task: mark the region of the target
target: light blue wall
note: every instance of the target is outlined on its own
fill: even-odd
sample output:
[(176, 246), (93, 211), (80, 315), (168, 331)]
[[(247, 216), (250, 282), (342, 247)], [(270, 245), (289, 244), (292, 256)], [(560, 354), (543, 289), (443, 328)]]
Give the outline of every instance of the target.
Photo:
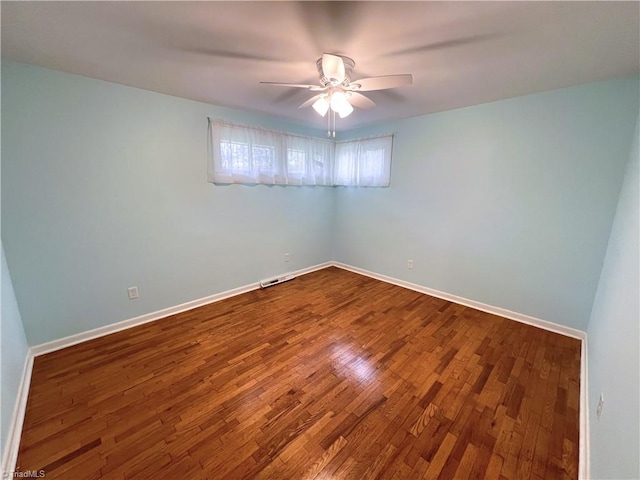
[[(601, 269), (638, 108), (637, 78), (612, 80), (399, 121), (346, 133), (345, 138), (383, 133), (395, 133), (391, 188), (379, 189), (243, 186), (217, 187), (206, 182), (206, 116), (212, 116), (306, 134), (323, 134), (265, 117), (35, 67), (4, 62), (2, 73), (2, 236), (28, 340), (37, 344), (192, 300), (268, 277), (333, 259), (488, 304), (585, 330)], [(142, 298), (129, 302), (126, 287), (138, 285)], [(407, 258), (415, 260), (415, 270), (406, 270)], [(292, 263), (282, 262), (284, 252), (292, 253)]]
[[(639, 273), (640, 263), (639, 253), (640, 243), (639, 225), (640, 211), (639, 129), (640, 117), (635, 132), (635, 138), (609, 241), (606, 255), (588, 328), (589, 410), (591, 462), (591, 471), (593, 479), (640, 479), (640, 419), (638, 407), (640, 403), (640, 307), (639, 303), (640, 287)], [(599, 422), (595, 414), (600, 392), (604, 393), (604, 407)]]
[[(627, 159), (638, 107), (638, 78), (626, 78), (564, 89), (390, 123), (345, 133), (344, 138), (394, 132), (394, 155), (389, 189), (336, 189), (335, 238), (333, 259), (452, 294), (586, 331)], [(415, 269), (407, 270), (407, 259), (414, 260)]]
[[(37, 67), (4, 62), (2, 69), (2, 238), (29, 344), (35, 345), (251, 283), (261, 279), (330, 260), (332, 188), (322, 187), (215, 186), (206, 182), (207, 116), (306, 134), (325, 135), (273, 119)], [(141, 298), (128, 301), (127, 287), (138, 285)], [(291, 262), (283, 263), (283, 253), (291, 253)]]
[(0, 454), (4, 455), (6, 445), (8, 429), (10, 425), (28, 351), (28, 347), (19, 310), (14, 293), (10, 274), (7, 266), (4, 251), (2, 247), (1, 294), (0, 357), (1, 365), (0, 369), (1, 377), (0, 424)]

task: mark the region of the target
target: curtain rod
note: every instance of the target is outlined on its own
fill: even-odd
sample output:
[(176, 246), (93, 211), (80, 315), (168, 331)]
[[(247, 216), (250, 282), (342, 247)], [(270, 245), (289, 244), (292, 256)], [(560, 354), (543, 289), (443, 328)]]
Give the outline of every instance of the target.
[(359, 141), (366, 140), (370, 140), (379, 138), (392, 137), (395, 135), (392, 133), (389, 133), (385, 134), (380, 134), (363, 137), (359, 137), (351, 139), (339, 140), (334, 141), (337, 143), (343, 143)]
[(263, 127), (231, 122), (221, 119), (212, 119), (211, 117), (207, 117), (208, 122), (225, 126), (238, 127), (269, 133), (283, 134), (304, 139), (310, 139), (330, 142), (331, 143), (343, 143), (389, 137), (393, 137), (394, 133), (388, 133), (342, 140), (338, 140), (330, 138), (322, 137), (307, 136), (278, 130), (268, 129)]
[(263, 127), (238, 123), (231, 122), (221, 119), (213, 119), (210, 117), (206, 117), (209, 123), (217, 124), (222, 126), (237, 127), (254, 130), (260, 132), (282, 134), (299, 138), (306, 139), (310, 139), (324, 141), (334, 143), (333, 140), (322, 137), (307, 136), (288, 132), (279, 130), (269, 129)]

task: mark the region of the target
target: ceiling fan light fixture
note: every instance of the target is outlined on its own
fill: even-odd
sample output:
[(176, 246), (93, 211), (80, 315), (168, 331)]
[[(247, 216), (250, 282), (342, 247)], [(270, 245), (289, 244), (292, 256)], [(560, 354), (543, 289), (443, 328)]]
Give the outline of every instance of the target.
[(340, 106), (342, 107), (337, 112), (341, 119), (346, 117), (352, 113), (354, 109), (352, 105), (347, 101), (344, 105)]
[(346, 96), (344, 92), (337, 90), (339, 91), (334, 91), (331, 95), (330, 102), (331, 109), (337, 112), (346, 104), (348, 103)]
[(315, 111), (323, 117), (325, 116), (330, 106), (330, 104), (326, 97), (323, 96), (314, 102), (312, 106), (313, 107)]
[(331, 94), (330, 105), (332, 110), (339, 114), (340, 118), (345, 118), (353, 112), (353, 108), (347, 99), (345, 92), (341, 91), (336, 91)]

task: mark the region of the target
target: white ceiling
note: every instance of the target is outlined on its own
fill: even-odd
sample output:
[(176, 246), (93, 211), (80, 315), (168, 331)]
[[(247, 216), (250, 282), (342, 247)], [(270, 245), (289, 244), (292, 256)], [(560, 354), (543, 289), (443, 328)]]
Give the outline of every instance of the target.
[(414, 83), (410, 86), (368, 94), (378, 105), (373, 110), (357, 110), (337, 125), (343, 130), (391, 119), (404, 118), (640, 72), (640, 2), (157, 2), (90, 2), (2, 2), (2, 57), (13, 60), (205, 102), (270, 114), (322, 129), (326, 122), (311, 109), (296, 108), (314, 93), (305, 90), (259, 85), (259, 81), (318, 83), (315, 61), (325, 52), (346, 55), (355, 60), (354, 78), (401, 73), (413, 73)]

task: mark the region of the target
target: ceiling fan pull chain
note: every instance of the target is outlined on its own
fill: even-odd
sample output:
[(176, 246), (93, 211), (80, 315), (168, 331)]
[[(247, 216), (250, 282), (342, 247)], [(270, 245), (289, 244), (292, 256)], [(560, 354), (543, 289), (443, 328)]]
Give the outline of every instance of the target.
[(333, 120), (333, 128), (332, 137), (335, 138), (336, 132), (336, 113), (332, 108)]

